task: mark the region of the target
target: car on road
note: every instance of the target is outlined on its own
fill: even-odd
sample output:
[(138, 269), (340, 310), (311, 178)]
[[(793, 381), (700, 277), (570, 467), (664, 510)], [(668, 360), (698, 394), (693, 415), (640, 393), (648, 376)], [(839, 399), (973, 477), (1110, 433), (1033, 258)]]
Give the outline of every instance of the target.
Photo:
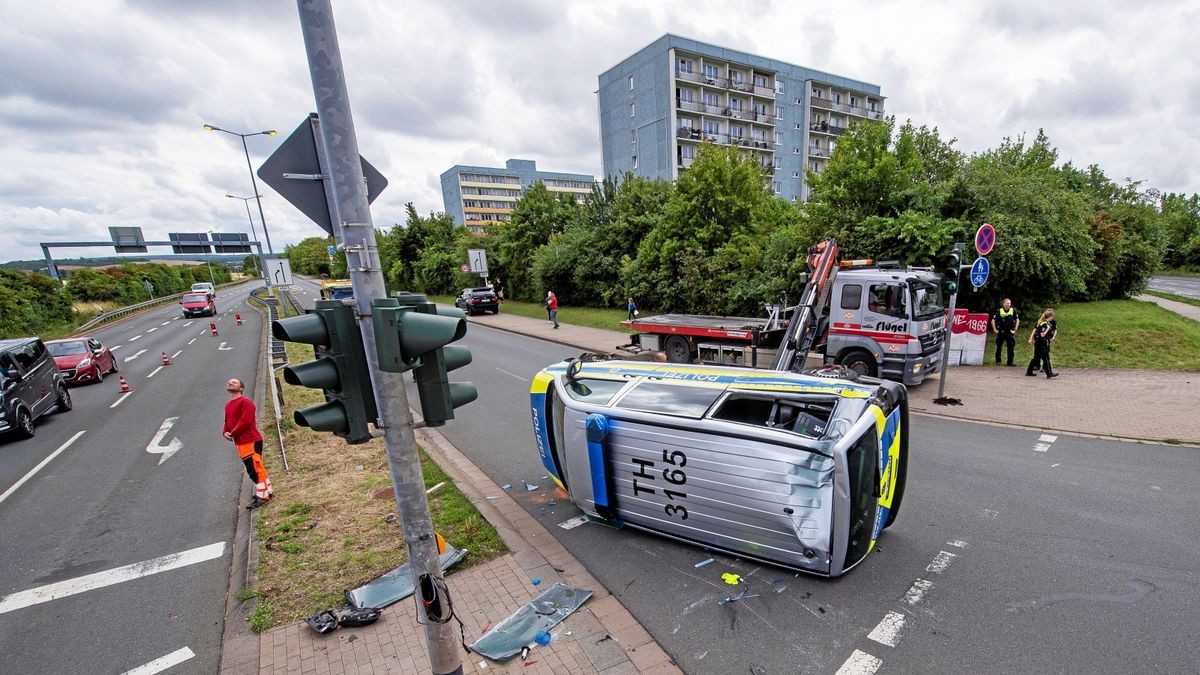
[(496, 295), (492, 288), (486, 287), (464, 289), (455, 300), (455, 306), (461, 309), (469, 315), (473, 315), (478, 312), (493, 311), (495, 315), (499, 313), (499, 303)]
[(535, 376), (531, 389), (532, 426), (544, 467), (584, 513), (615, 526), (628, 526), (737, 556), (823, 576), (838, 577), (862, 562), (897, 516), (905, 487), (908, 457), (907, 391), (902, 384), (859, 376), (840, 365), (802, 373), (694, 365), (589, 359), (549, 366)]
[(35, 421), (40, 417), (55, 410), (66, 412), (72, 409), (72, 399), (62, 376), (45, 344), (36, 337), (0, 340), (0, 433), (9, 432), (20, 438), (32, 438), (35, 434)]
[(215, 286), (209, 282), (196, 282), (191, 287), (190, 292), (208, 292), (214, 299), (216, 296)]
[(190, 292), (184, 295), (180, 302), (182, 309), (182, 315), (187, 318), (198, 316), (215, 316), (217, 310), (216, 307), (214, 297), (211, 293), (205, 291), (203, 292)]
[(92, 336), (49, 341), (45, 343), (66, 384), (79, 384), (89, 382), (102, 382), (105, 374), (118, 372), (118, 365), (115, 356), (109, 348)]

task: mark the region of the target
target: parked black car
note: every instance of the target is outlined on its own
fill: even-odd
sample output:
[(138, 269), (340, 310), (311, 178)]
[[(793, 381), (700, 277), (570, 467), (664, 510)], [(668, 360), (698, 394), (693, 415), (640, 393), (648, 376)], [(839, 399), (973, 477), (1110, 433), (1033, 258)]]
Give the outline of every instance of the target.
[(11, 432), (19, 438), (32, 438), (35, 433), (34, 421), (43, 415), (55, 410), (62, 412), (69, 411), (72, 407), (71, 397), (63, 378), (48, 349), (39, 338), (0, 339), (0, 432)]
[(467, 288), (462, 291), (455, 301), (455, 305), (469, 315), (473, 315), (478, 312), (490, 311), (499, 314), (499, 303), (495, 293), (491, 288), (483, 287), (481, 288)]

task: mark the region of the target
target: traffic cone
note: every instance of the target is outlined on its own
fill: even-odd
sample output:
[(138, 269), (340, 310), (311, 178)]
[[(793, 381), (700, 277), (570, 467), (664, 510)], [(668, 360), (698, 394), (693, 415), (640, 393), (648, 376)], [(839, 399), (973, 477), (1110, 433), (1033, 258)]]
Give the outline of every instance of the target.
[(169, 358), (164, 351), (163, 353), (162, 351), (162, 364), (163, 366), (167, 366), (171, 365), (171, 362)]
[(215, 322), (210, 322), (210, 329), (212, 336), (218, 336), (217, 326), (216, 326)]
[(123, 374), (119, 374), (120, 389), (120, 393), (128, 393), (132, 391), (131, 387), (128, 384)]
[(236, 325), (240, 326), (244, 324), (240, 316), (240, 314), (235, 314)]

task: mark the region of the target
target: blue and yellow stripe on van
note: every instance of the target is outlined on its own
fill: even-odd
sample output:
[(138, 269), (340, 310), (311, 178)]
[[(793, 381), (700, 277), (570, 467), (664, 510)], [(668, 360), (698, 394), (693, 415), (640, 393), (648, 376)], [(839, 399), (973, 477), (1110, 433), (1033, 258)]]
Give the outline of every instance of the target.
[(880, 440), (880, 495), (871, 546), (872, 550), (886, 522), (893, 502), (900, 458), (901, 430), (901, 411), (898, 407), (885, 417), (882, 409), (873, 403), (869, 408), (875, 416), (877, 436)]
[(535, 375), (530, 388), (532, 425), (540, 456), (544, 466), (555, 483), (561, 488), (566, 489), (556, 469), (550, 453), (548, 425), (553, 421), (545, 417), (547, 392), (555, 377), (547, 371), (551, 369), (545, 369)]

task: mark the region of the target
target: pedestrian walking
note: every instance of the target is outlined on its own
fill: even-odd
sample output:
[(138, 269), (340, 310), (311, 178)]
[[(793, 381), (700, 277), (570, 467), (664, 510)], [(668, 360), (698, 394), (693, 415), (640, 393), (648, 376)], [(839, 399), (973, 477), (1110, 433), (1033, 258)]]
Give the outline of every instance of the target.
[(501, 278), (496, 278), (494, 285), (494, 290), (497, 297), (498, 302), (503, 303), (504, 301), (504, 287)]
[(627, 301), (627, 314), (628, 312), (627, 320), (631, 321), (638, 315), (638, 311), (637, 306), (633, 298), (631, 296)]
[(546, 302), (546, 307), (548, 314), (548, 318), (554, 329), (558, 329), (559, 325), (557, 318), (558, 302), (556, 296), (552, 291), (548, 291)]
[(253, 501), (246, 507), (252, 509), (261, 506), (269, 501), (273, 493), (270, 480), (262, 460), (263, 437), (257, 428), (256, 408), (252, 400), (244, 395), (244, 383), (239, 379), (233, 378), (227, 381), (226, 390), (230, 398), (225, 406), (225, 420), (223, 430), (223, 436), (234, 444), (250, 479), (255, 484)]
[(1040, 317), (1036, 326), (1031, 332), (1028, 342), (1034, 346), (1034, 355), (1027, 369), (1026, 376), (1035, 376), (1038, 369), (1044, 370), (1048, 378), (1053, 378), (1059, 375), (1053, 372), (1050, 360), (1051, 342), (1055, 339), (1057, 332), (1057, 324), (1054, 318), (1054, 312), (1053, 308), (1047, 308)]
[(1002, 347), (1007, 347), (1007, 366), (1014, 366), (1015, 336), (1019, 329), (1020, 321), (1019, 311), (1012, 307), (1011, 299), (1005, 298), (1000, 308), (994, 311), (991, 318), (991, 327), (996, 336), (995, 362), (998, 366), (1001, 362)]

